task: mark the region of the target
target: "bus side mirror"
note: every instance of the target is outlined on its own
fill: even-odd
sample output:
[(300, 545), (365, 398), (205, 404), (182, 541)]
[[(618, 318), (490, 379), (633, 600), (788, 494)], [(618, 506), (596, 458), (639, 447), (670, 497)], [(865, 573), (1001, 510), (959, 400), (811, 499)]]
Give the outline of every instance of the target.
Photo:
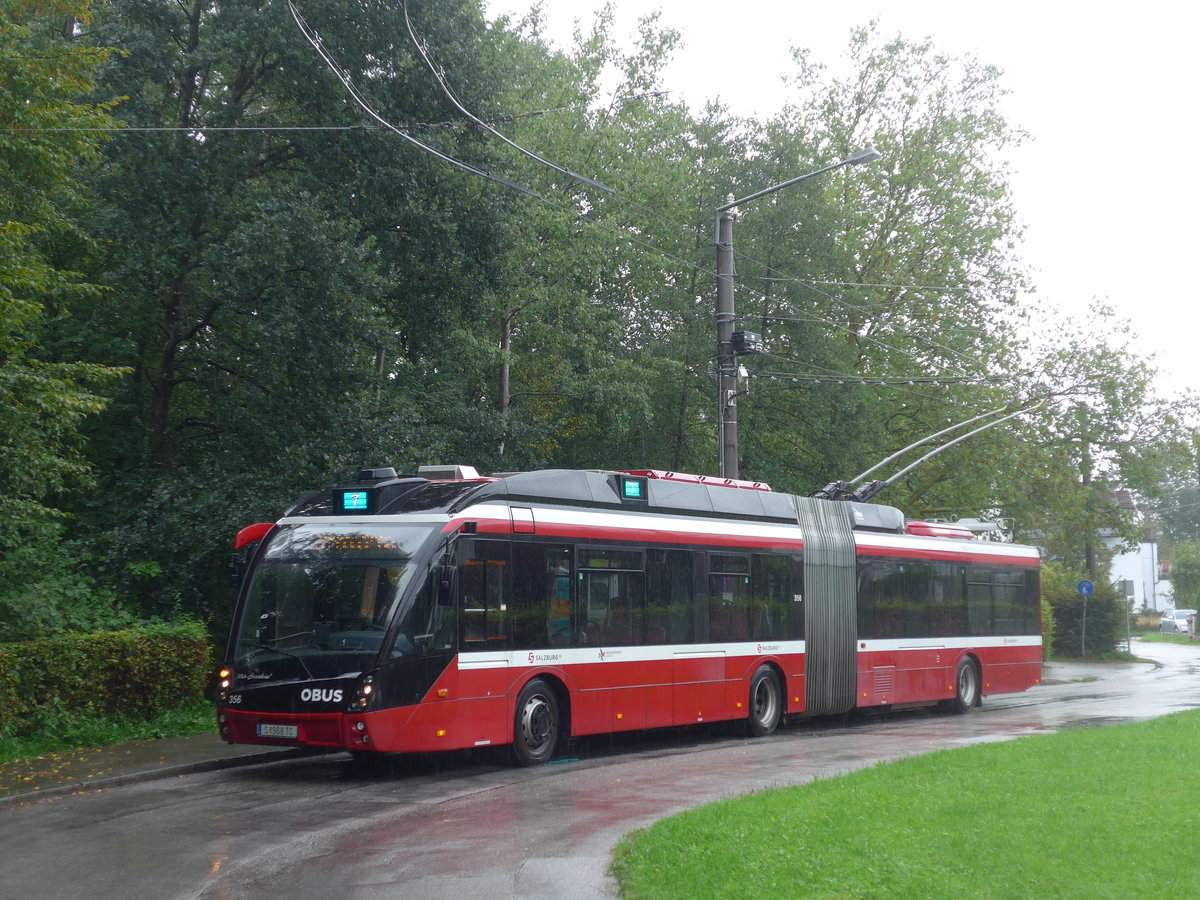
[(439, 567), (438, 574), (438, 580), (437, 601), (440, 606), (453, 606), (456, 602), (458, 569), (454, 566), (449, 564), (444, 564)]
[(234, 551), (231, 564), (230, 581), (235, 586), (240, 586), (248, 565), (249, 559), (255, 549), (254, 545), (264, 537), (274, 527), (273, 523), (258, 523), (241, 529), (234, 538)]

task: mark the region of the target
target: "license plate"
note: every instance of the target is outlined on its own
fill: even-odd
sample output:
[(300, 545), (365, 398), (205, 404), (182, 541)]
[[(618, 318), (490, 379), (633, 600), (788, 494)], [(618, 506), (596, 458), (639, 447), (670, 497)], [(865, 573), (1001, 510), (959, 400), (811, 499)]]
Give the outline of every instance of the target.
[(257, 724), (257, 736), (262, 737), (298, 739), (298, 725), (267, 724)]

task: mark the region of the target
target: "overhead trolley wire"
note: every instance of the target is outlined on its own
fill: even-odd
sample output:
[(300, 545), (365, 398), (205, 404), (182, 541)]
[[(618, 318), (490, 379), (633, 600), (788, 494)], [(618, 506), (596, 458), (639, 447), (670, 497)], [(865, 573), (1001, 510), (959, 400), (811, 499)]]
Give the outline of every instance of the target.
[(545, 199), (534, 190), (465, 162), (415, 138), (393, 125), (376, 112), (372, 106), (361, 96), (350, 77), (325, 50), (319, 35), (312, 31), (300, 15), (292, 0), (286, 0), (288, 8), (300, 31), (317, 52), (354, 100), (367, 114), (385, 128), (433, 156), (457, 168), (536, 199)]
[[(819, 282), (789, 276), (781, 279), (771, 279), (778, 282), (789, 281), (804, 287), (849, 310), (869, 315), (871, 311), (864, 307), (845, 300), (817, 286)], [(814, 320), (854, 333), (865, 340), (870, 340), (884, 347), (907, 356), (918, 362), (915, 356), (873, 339), (847, 326), (842, 326), (812, 313)], [(939, 342), (926, 338), (925, 341), (932, 347), (940, 349), (978, 367), (983, 368), (981, 361)], [(739, 254), (735, 249), (734, 253), (751, 262), (773, 271), (778, 271), (777, 267), (745, 254)], [(765, 299), (766, 295), (756, 292)]]
[(615, 193), (613, 189), (593, 179), (575, 172), (550, 161), (534, 152), (513, 141), (476, 116), (461, 103), (448, 84), (443, 70), (434, 63), (429, 54), (427, 43), (416, 35), (409, 14), (407, 0), (402, 1), (402, 10), (409, 37), (448, 99), (473, 124), (485, 130), (511, 147), (542, 164), (556, 171), (608, 193)]
[[(350, 77), (325, 49), (319, 35), (303, 19), (292, 0), (287, 0), (289, 11), (301, 32), (359, 106), (384, 128), (395, 133), (440, 159), (459, 168), (568, 212), (588, 224), (599, 227), (663, 256), (704, 271), (699, 267), (624, 230), (592, 219), (578, 209), (556, 201), (526, 186), (471, 165), (412, 137), (385, 120), (358, 91)], [(549, 161), (509, 140), (465, 108), (451, 95), (452, 102), (476, 125), (483, 128), (528, 155), (558, 171), (604, 191), (647, 212), (684, 232), (690, 228), (663, 216), (595, 180), (570, 171)], [(438, 78), (445, 92), (451, 94), (443, 78)], [(432, 67), (432, 61), (422, 52), (427, 64)], [(423, 51), (414, 35), (413, 41)]]
[[(450, 87), (443, 68), (436, 64), (430, 54), (428, 42), (417, 35), (408, 12), (407, 0), (402, 5), (406, 25), (410, 38), (445, 94), (452, 104), (472, 122), (490, 133), (512, 148), (559, 173), (601, 190), (640, 211), (674, 228), (681, 234), (690, 234), (698, 236), (701, 232), (699, 226), (681, 223), (603, 183), (553, 162), (509, 138), (477, 117), (461, 103)], [(656, 91), (620, 98), (621, 102), (667, 95), (668, 91)]]

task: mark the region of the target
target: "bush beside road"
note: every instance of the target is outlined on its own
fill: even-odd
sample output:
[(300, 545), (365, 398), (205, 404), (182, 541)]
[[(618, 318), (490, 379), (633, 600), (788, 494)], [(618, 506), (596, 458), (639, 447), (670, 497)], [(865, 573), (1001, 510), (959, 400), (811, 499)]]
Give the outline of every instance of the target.
[(216, 731), (211, 705), (204, 698), (211, 675), (211, 646), (203, 625), (186, 620), (89, 634), (64, 634), (24, 642), (0, 643), (0, 762), (99, 744), (110, 744), (132, 739), (148, 739)]

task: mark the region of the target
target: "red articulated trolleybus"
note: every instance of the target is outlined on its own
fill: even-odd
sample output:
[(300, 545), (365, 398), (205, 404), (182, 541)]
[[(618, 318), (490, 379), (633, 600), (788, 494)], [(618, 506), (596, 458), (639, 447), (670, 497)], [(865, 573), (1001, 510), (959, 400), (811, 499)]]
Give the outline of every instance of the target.
[(895, 507), (779, 494), (760, 484), (654, 471), (541, 471), (481, 477), (468, 467), (422, 467), (417, 476), (397, 476), (392, 468), (361, 470), (354, 482), (308, 495), (276, 523), (248, 526), (237, 538), (249, 556), (220, 677), (218, 712), (221, 735), (230, 742), (337, 748), (355, 752), (422, 752), (510, 744), (518, 764), (544, 763), (573, 736), (742, 719), (751, 735), (771, 734), (784, 716), (840, 714), (858, 708), (945, 704), (965, 713), (986, 694), (1024, 691), (1041, 679), (1039, 555), (1035, 548), (975, 540), (963, 528), (907, 521)]

